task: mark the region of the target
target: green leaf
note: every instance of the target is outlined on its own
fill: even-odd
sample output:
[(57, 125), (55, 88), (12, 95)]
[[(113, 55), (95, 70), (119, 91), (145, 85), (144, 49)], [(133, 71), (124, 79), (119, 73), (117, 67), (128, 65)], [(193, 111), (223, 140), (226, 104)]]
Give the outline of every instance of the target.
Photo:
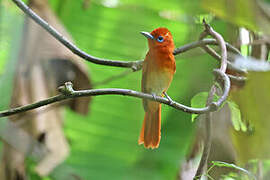
[(248, 51), (249, 47), (248, 45), (241, 45), (240, 50), (241, 48), (241, 53), (243, 56), (247, 56), (248, 55)]
[(205, 22), (209, 24), (214, 18), (215, 17), (211, 14), (207, 13), (205, 14), (200, 14), (196, 16), (195, 17), (195, 23), (202, 24), (204, 19), (205, 21), (207, 21)]
[(213, 165), (219, 167), (226, 167), (235, 169), (240, 171), (248, 175), (249, 176), (253, 178), (251, 179), (256, 179), (256, 177), (250, 172), (245, 169), (238, 166), (234, 164), (224, 162), (220, 161), (212, 161)]
[[(205, 107), (208, 96), (208, 92), (203, 92), (196, 94), (191, 100), (191, 107), (197, 108), (201, 108)], [(192, 123), (198, 116), (198, 114), (192, 114), (191, 121), (192, 119)], [(213, 101), (217, 101), (218, 99), (218, 97), (215, 93), (213, 100)]]
[[(248, 80), (243, 88), (236, 91), (231, 91), (231, 97), (238, 105), (241, 112), (242, 119), (248, 122), (248, 128), (246, 132), (240, 131), (232, 130), (232, 137), (233, 143), (237, 153), (237, 158), (238, 162), (243, 164), (247, 162), (252, 159), (261, 159), (270, 158), (270, 154), (269, 153), (270, 149), (270, 145), (268, 141), (270, 137), (270, 130), (269, 132), (270, 124), (270, 116), (269, 111), (270, 93), (269, 95), (270, 84), (267, 82), (270, 82), (270, 71), (262, 72), (255, 72), (249, 71), (248, 76), (247, 75)], [(249, 131), (250, 127), (252, 131)]]
[(23, 17), (19, 16), (15, 12), (4, 6), (0, 5), (0, 61), (0, 92), (1, 90), (0, 97), (1, 98), (0, 105), (0, 110), (7, 109), (10, 102), (13, 85), (13, 78), (15, 71), (17, 62), (19, 58), (19, 51), (22, 34), (23, 21)]
[[(196, 94), (191, 100), (191, 107), (197, 108), (201, 108), (205, 106), (208, 95), (208, 92), (203, 92)], [(193, 122), (198, 115), (199, 114), (192, 114), (192, 120), (191, 118), (192, 122)]]
[(247, 131), (247, 127), (245, 123), (242, 121), (241, 117), (241, 113), (239, 107), (235, 102), (231, 101), (227, 101), (229, 107), (231, 111), (231, 117), (233, 125), (235, 130), (239, 131), (240, 130), (245, 132)]

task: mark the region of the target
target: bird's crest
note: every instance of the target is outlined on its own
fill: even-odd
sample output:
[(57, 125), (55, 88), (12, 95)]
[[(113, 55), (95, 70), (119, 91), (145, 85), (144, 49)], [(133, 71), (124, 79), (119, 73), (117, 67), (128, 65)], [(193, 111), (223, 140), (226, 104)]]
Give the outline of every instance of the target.
[(163, 27), (160, 27), (155, 29), (151, 32), (151, 36), (152, 35), (156, 38), (161, 35), (162, 36), (167, 36), (172, 37), (171, 33), (170, 32), (167, 28)]

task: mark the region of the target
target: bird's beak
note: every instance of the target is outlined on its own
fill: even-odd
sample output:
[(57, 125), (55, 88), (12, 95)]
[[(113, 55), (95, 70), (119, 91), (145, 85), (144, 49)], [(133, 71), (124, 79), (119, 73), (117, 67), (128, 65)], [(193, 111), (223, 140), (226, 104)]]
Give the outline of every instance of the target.
[(148, 32), (139, 32), (147, 38), (150, 39), (154, 39), (154, 37)]

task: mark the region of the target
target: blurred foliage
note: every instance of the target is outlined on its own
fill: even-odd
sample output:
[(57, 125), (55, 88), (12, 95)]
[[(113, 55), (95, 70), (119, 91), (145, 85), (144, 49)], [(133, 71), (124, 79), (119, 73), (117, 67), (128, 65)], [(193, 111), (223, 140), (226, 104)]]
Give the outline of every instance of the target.
[[(64, 126), (64, 130), (71, 147), (71, 154), (64, 164), (55, 169), (51, 176), (52, 179), (68, 179), (62, 175), (67, 173), (71, 177), (80, 177), (86, 179), (175, 179), (179, 170), (179, 166), (187, 153), (193, 132), (193, 125), (190, 120), (192, 115), (178, 111), (163, 105), (162, 116), (162, 135), (160, 147), (155, 150), (149, 150), (137, 145), (137, 141), (144, 116), (141, 100), (129, 97), (107, 95), (93, 98), (89, 115), (84, 117), (74, 113), (67, 109), (65, 112), (66, 118)], [(209, 15), (213, 28), (224, 36), (225, 40), (231, 37), (231, 26), (226, 22), (231, 22), (238, 25), (256, 29), (255, 20), (252, 7), (248, 2), (243, 0), (231, 1), (230, 6), (223, 1), (199, 0), (192, 1), (188, 0), (157, 1), (129, 0), (91, 0), (86, 8), (82, 0), (49, 0), (51, 7), (73, 37), (77, 46), (94, 56), (111, 59), (130, 60), (143, 59), (147, 50), (147, 43), (144, 37), (139, 34), (140, 31), (150, 31), (157, 27), (162, 26), (169, 28), (174, 37), (176, 47), (198, 39), (200, 33), (203, 29), (199, 23), (202, 16)], [(171, 97), (181, 103), (189, 105), (193, 96), (200, 92), (207, 92), (212, 82), (212, 69), (218, 64), (211, 57), (197, 50), (177, 56), (177, 70), (173, 81), (168, 93)], [(0, 62), (1, 79), (5, 72), (13, 73), (10, 55), (16, 56), (14, 49), (16, 45), (11, 43), (11, 39), (15, 39), (13, 31), (4, 29), (17, 25), (17, 30), (22, 28), (22, 23), (16, 23), (10, 19), (18, 21), (23, 15), (13, 3), (7, 0), (3, 0), (4, 11), (0, 11), (0, 48)], [(140, 90), (141, 72), (135, 72), (121, 78), (93, 88), (101, 88), (110, 87)], [(126, 69), (103, 66), (87, 63), (90, 77), (95, 84), (117, 74), (121, 74)], [(2, 92), (10, 92), (12, 77), (9, 73), (9, 82), (0, 81), (1, 91), (1, 97), (9, 98), (11, 96)], [(210, 17), (216, 14), (220, 19)], [(3, 19), (10, 14), (9, 20)], [(7, 107), (1, 106), (1, 110)], [(235, 12), (231, 13), (233, 8)]]
[[(206, 102), (208, 97), (208, 92), (201, 92), (197, 94), (193, 97), (192, 96), (191, 103), (191, 107), (198, 108), (202, 108), (206, 106)], [(192, 114), (192, 116), (191, 120), (194, 121), (197, 116), (198, 118), (198, 114)], [(214, 95), (213, 101), (216, 102), (218, 99), (217, 95)]]
[[(14, 9), (10, 11), (3, 6), (3, 4), (0, 4), (0, 84), (1, 94), (0, 109), (4, 109), (8, 108), (9, 103), (12, 90), (13, 78), (14, 74), (19, 51), (22, 31), (22, 27), (23, 19), (22, 17), (18, 17), (16, 16), (18, 12), (14, 10)], [(15, 53), (10, 53), (10, 52), (14, 52)]]
[[(190, 120), (191, 115), (163, 106), (162, 114), (162, 137), (160, 148), (156, 150), (147, 150), (137, 144), (137, 140), (143, 120), (144, 112), (142, 107), (141, 100), (128, 97), (114, 96), (101, 96), (93, 99), (91, 106), (91, 113), (85, 118), (66, 109), (65, 132), (71, 147), (71, 154), (64, 164), (55, 169), (51, 176), (55, 179), (66, 179), (62, 174), (73, 176), (79, 176), (86, 179), (175, 179), (177, 175), (181, 161), (187, 152), (193, 129)], [(190, 37), (188, 24), (169, 19), (159, 13), (168, 7), (161, 9), (142, 2), (121, 2), (119, 6), (107, 8), (106, 2), (92, 1), (88, 9), (84, 10), (82, 6), (82, 1), (56, 1), (49, 1), (55, 11), (73, 37), (78, 47), (93, 55), (104, 58), (127, 60), (143, 59), (147, 50), (147, 43), (145, 39), (139, 32), (143, 30), (150, 31), (159, 26), (166, 26), (173, 32), (176, 47), (184, 44), (187, 40), (197, 38), (196, 36)], [(215, 62), (206, 55), (199, 54), (193, 57), (191, 52), (189, 57), (177, 57), (177, 72), (168, 93), (177, 101), (188, 105), (191, 97), (202, 90), (207, 90), (211, 81), (212, 69)], [(126, 70), (119, 68), (102, 66), (88, 63), (89, 75), (94, 82), (99, 82)], [(95, 88), (112, 87), (126, 88), (140, 90), (141, 72), (135, 72), (124, 77)], [(175, 11), (186, 11), (174, 3), (173, 9)], [(199, 32), (202, 28), (197, 26), (195, 31)], [(196, 73), (190, 72), (191, 67)], [(8, 2), (8, 6), (13, 4)]]
[[(22, 38), (22, 26), (23, 18), (16, 16), (18, 12), (15, 8), (7, 9), (5, 6), (9, 4), (3, 4), (0, 0), (0, 91), (0, 99), (1, 97), (0, 106), (0, 110), (8, 109), (12, 92), (13, 83), (13, 79), (19, 51), (21, 38)], [(1, 127), (6, 126), (7, 118), (2, 118), (0, 124)], [(2, 143), (0, 140), (0, 153), (1, 151)]]
[[(137, 145), (137, 141), (143, 118), (143, 109), (140, 100), (128, 97), (108, 96), (94, 98), (91, 108), (91, 113), (88, 118), (81, 117), (68, 111), (65, 131), (71, 143), (72, 151), (70, 158), (67, 161), (67, 165), (75, 169), (86, 179), (107, 179), (108, 176), (114, 179), (173, 179), (176, 177), (180, 163), (186, 153), (192, 130), (192, 125), (189, 120), (191, 115), (163, 106), (162, 119), (162, 137), (160, 148), (156, 150), (147, 150), (142, 147)], [(183, 23), (178, 23), (161, 17), (157, 9), (147, 6), (147, 3), (137, 3), (134, 8), (130, 8), (131, 4), (124, 3), (120, 6), (115, 8), (105, 8), (104, 4), (92, 1), (89, 9), (84, 12), (81, 8), (81, 3), (73, 1), (66, 1), (61, 10), (57, 7), (60, 18), (73, 36), (79, 47), (96, 56), (105, 58), (126, 60), (141, 59), (144, 57), (147, 47), (146, 39), (138, 33), (143, 30), (150, 31), (159, 26), (167, 26), (173, 33), (176, 46), (182, 45), (188, 33), (189, 27)], [(208, 80), (204, 79), (203, 82), (209, 82), (211, 73), (207, 74), (211, 68), (212, 60), (208, 65), (205, 61), (197, 59), (198, 67), (197, 65), (198, 74), (193, 74), (188, 70), (193, 66), (195, 59), (192, 63), (187, 60), (178, 58), (177, 63), (177, 72), (168, 93), (178, 101), (188, 104), (193, 92), (199, 91), (200, 85), (196, 85), (191, 79), (201, 77), (206, 75)], [(122, 79), (117, 80), (99, 87), (119, 87), (140, 90), (140, 86), (141, 72), (135, 72)], [(99, 65), (89, 64), (90, 75), (94, 82), (100, 81), (115, 74), (123, 71), (121, 68), (101, 67)], [(201, 64), (205, 69), (199, 68)], [(203, 86), (207, 89), (207, 83)], [(72, 12), (78, 12), (73, 15)]]
[[(208, 93), (206, 92), (202, 92), (200, 93), (195, 95), (191, 100), (191, 107), (198, 108), (200, 108), (205, 107), (207, 98), (208, 97)], [(198, 118), (198, 114), (192, 114), (192, 116), (191, 120), (194, 121), (197, 116)]]
[(231, 117), (233, 125), (235, 130), (239, 131), (240, 130), (244, 132), (248, 131), (247, 130), (247, 127), (245, 123), (242, 120), (241, 116), (241, 112), (238, 105), (235, 102), (231, 101), (227, 101), (228, 104), (231, 111)]
[(238, 166), (234, 164), (224, 162), (218, 161), (212, 161), (212, 166), (208, 169), (215, 167), (213, 166), (222, 167), (232, 168), (237, 170), (243, 173), (248, 175), (251, 179), (256, 179), (255, 176), (245, 169)]
[(234, 23), (254, 30), (257, 29), (256, 20), (256, 11), (254, 11), (255, 5), (255, 1), (253, 0), (242, 0), (238, 0), (236, 4), (234, 0), (216, 0), (218, 1), (210, 0), (203, 0), (203, 7), (211, 12), (212, 12), (218, 16), (226, 20)]
[(270, 96), (268, 91), (270, 87), (267, 82), (269, 82), (270, 78), (270, 72), (268, 71), (266, 72), (249, 72), (248, 76), (249, 80), (246, 84), (244, 88), (236, 92), (232, 92), (232, 98), (239, 106), (241, 113), (242, 118), (246, 121), (248, 125), (248, 129), (246, 132), (238, 131), (233, 131), (232, 134), (237, 153), (238, 158), (240, 163), (245, 163), (252, 159), (267, 159), (270, 157), (269, 154), (270, 144), (263, 141), (270, 138), (269, 127), (270, 129), (270, 117), (268, 108), (270, 100)]

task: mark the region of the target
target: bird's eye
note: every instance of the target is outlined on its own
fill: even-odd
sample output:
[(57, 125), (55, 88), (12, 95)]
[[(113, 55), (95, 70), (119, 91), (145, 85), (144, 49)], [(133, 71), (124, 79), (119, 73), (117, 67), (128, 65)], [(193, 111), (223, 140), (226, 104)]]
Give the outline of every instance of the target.
[(163, 42), (164, 40), (165, 39), (161, 36), (160, 35), (157, 39), (158, 42)]

